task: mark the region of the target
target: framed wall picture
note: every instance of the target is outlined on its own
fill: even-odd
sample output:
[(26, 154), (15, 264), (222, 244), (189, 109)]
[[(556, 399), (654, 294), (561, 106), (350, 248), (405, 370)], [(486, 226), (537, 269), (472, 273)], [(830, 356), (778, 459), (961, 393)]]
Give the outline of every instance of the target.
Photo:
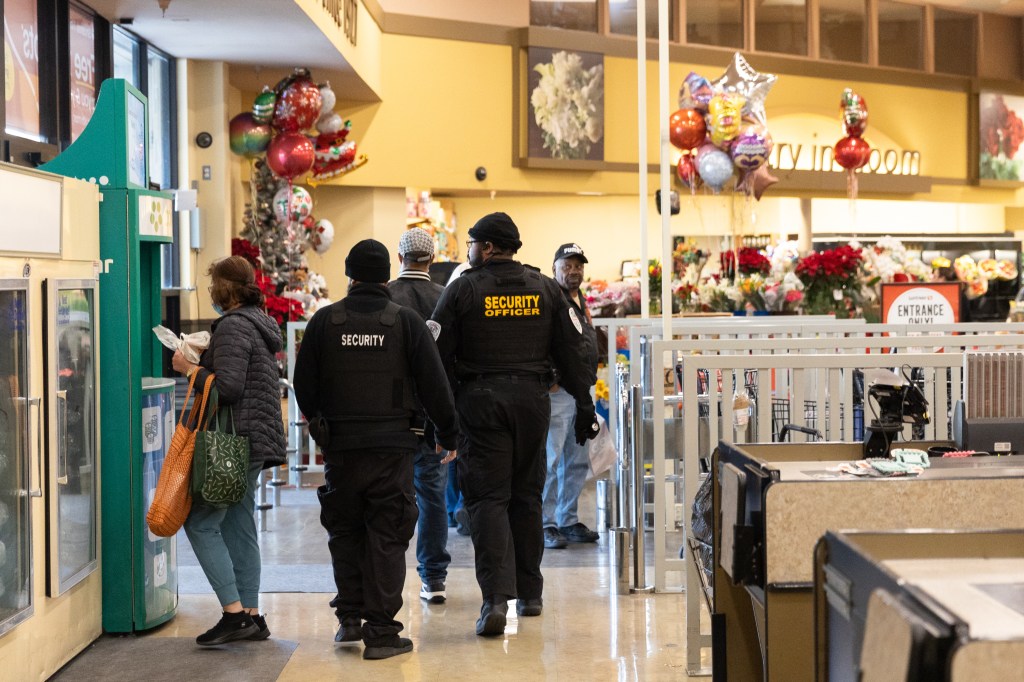
[(527, 144), (526, 149), (526, 164), (550, 167), (585, 168), (594, 162), (602, 162), (604, 158), (604, 58), (602, 54), (541, 47), (528, 47), (525, 98)]
[(1024, 181), (1024, 97), (985, 91), (981, 91), (979, 97), (979, 180), (986, 181), (1017, 182)]

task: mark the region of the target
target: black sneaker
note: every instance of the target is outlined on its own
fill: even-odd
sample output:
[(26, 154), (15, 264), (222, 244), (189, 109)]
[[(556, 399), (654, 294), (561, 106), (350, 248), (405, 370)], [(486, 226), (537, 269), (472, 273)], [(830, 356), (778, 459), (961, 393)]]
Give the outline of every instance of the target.
[(600, 536), (598, 532), (591, 530), (582, 523), (579, 522), (571, 526), (558, 528), (559, 532), (570, 542), (577, 543), (590, 543), (597, 542)]
[(420, 598), (431, 604), (443, 604), (446, 600), (446, 590), (444, 582), (436, 582), (432, 581), (422, 583), (421, 589), (419, 594)]
[(504, 599), (498, 598), (485, 600), (481, 608), (481, 613), (476, 625), (476, 634), (479, 636), (500, 636), (504, 634), (506, 624), (508, 604)]
[(234, 641), (246, 639), (259, 631), (259, 627), (255, 624), (249, 614), (244, 612), (232, 613), (224, 612), (219, 622), (212, 628), (196, 638), (196, 643), (201, 646), (212, 646), (219, 645)]
[(251, 615), (250, 616), (259, 629), (253, 634), (246, 638), (249, 640), (256, 641), (265, 640), (269, 638), (271, 633), (267, 625), (265, 616), (260, 614)]
[(342, 619), (338, 630), (334, 638), (335, 642), (344, 643), (357, 642), (362, 640), (361, 619), (357, 617), (355, 618), (344, 618)]
[(471, 534), (470, 525), (470, 517), (468, 511), (463, 506), (455, 512), (456, 526), (456, 530), (459, 535), (468, 536)]
[(543, 602), (542, 598), (538, 598), (534, 599), (517, 599), (516, 611), (519, 616), (528, 617), (540, 616), (542, 614)]
[(363, 659), (370, 660), (377, 660), (389, 658), (398, 655), (411, 652), (413, 649), (413, 644), (410, 639), (395, 636), (393, 639), (384, 640), (370, 644), (368, 643), (363, 653)]
[(566, 547), (568, 543), (567, 538), (554, 527), (549, 527), (543, 529), (544, 539), (544, 547), (547, 549), (561, 549)]

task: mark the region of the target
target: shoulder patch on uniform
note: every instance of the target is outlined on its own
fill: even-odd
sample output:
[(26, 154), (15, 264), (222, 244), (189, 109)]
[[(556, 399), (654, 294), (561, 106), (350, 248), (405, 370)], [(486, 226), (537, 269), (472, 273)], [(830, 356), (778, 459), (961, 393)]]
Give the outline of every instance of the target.
[(568, 312), (570, 320), (578, 333), (582, 334), (583, 332), (582, 326), (580, 321), (576, 313), (574, 308), (568, 307)]
[(437, 340), (441, 332), (441, 325), (437, 321), (433, 320), (427, 320), (426, 325), (432, 336), (435, 341)]

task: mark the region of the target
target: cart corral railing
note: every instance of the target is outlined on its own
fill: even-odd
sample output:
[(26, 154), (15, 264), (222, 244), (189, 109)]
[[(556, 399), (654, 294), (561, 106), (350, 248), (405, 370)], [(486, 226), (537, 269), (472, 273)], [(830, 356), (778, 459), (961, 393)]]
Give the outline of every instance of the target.
[[(887, 324), (868, 323), (860, 319), (836, 319), (830, 316), (800, 316), (697, 317), (672, 318), (673, 339), (703, 340), (714, 341), (733, 339), (789, 339), (924, 335), (928, 336), (1024, 333), (1024, 323), (964, 323), (933, 325)], [(608, 429), (615, 438), (618, 430), (618, 411), (616, 403), (619, 394), (612, 369), (616, 366), (618, 352), (616, 340), (621, 333), (627, 341), (626, 348), (629, 353), (629, 383), (642, 385), (644, 396), (651, 397), (649, 353), (645, 351), (650, 341), (662, 339), (661, 318), (594, 318), (595, 327), (606, 330), (608, 339), (607, 361), (609, 389)]]
[[(964, 347), (1019, 347), (1024, 345), (1024, 335), (1017, 333), (1009, 335), (976, 334), (968, 341), (962, 336), (807, 339), (761, 339), (754, 345), (737, 340), (716, 340), (719, 348), (708, 348), (706, 354), (694, 356), (695, 341), (652, 341), (650, 347), (653, 376), (662, 376), (666, 369), (679, 372), (682, 395), (666, 396), (664, 382), (654, 382), (651, 403), (673, 411), (679, 408), (663, 406), (682, 403), (683, 452), (667, 453), (665, 420), (658, 418), (663, 411), (652, 410), (655, 588), (660, 591), (672, 591), (691, 585), (694, 589), (687, 590), (687, 668), (691, 674), (708, 673), (700, 666), (702, 650), (710, 646), (710, 635), (703, 632), (700, 625), (702, 594), (700, 578), (684, 537), (682, 544), (686, 551), (679, 559), (666, 557), (665, 483), (682, 481), (684, 486), (683, 518), (686, 537), (691, 536), (690, 511), (700, 483), (701, 461), (709, 458), (720, 437), (744, 443), (749, 429), (733, 427), (734, 384), (728, 377), (743, 378), (736, 386), (751, 387), (761, 399), (754, 405), (750, 421), (771, 423), (773, 405), (763, 397), (774, 396), (781, 376), (787, 376), (785, 398), (800, 406), (807, 400), (820, 406), (815, 419), (826, 422), (833, 433), (853, 433), (854, 409), (839, 410), (839, 405), (854, 405), (854, 370), (898, 368), (902, 366), (916, 367), (923, 391), (936, 416), (919, 436), (943, 440), (952, 437), (946, 407), (963, 396), (962, 356), (959, 350)], [(789, 422), (807, 427), (808, 413), (796, 408), (789, 416)], [(880, 352), (884, 349), (908, 349), (923, 346), (943, 351), (926, 353)], [(669, 585), (668, 574), (685, 576), (685, 583)], [(683, 465), (680, 472), (667, 472), (668, 463)], [(723, 384), (701, 378), (723, 376)], [(703, 419), (707, 436), (699, 439)]]

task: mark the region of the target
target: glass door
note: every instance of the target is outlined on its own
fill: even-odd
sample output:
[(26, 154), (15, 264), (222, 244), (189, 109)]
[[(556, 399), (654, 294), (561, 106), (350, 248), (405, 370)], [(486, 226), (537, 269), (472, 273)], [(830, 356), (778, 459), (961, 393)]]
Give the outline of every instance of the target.
[(48, 500), (47, 508), (49, 596), (56, 596), (65, 592), (95, 570), (98, 564), (97, 487), (99, 473), (97, 459), (96, 358), (96, 280), (47, 280), (46, 285), (46, 304), (47, 352), (45, 366), (47, 404)]
[(0, 634), (7, 632), (33, 613), (31, 522), (30, 511), (31, 483), (30, 458), (30, 425), (29, 396), (29, 318), (28, 280), (0, 280)]

